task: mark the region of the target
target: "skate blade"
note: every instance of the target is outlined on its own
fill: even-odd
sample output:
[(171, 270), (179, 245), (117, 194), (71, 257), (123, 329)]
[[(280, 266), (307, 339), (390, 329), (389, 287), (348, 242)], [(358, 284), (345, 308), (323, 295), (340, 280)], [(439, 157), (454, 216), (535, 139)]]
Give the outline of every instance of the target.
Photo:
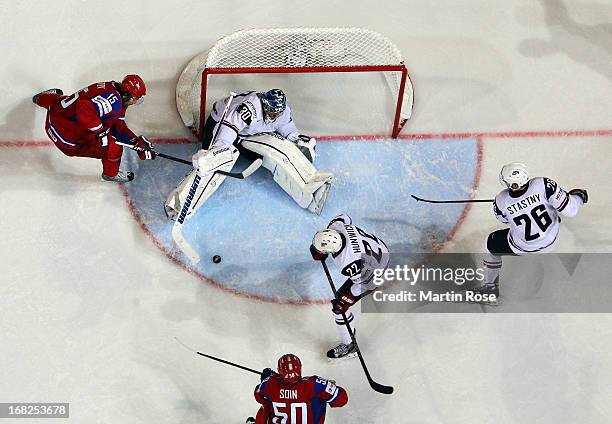
[(327, 358), (329, 363), (334, 363), (356, 357), (358, 356), (357, 352), (353, 352), (338, 358)]

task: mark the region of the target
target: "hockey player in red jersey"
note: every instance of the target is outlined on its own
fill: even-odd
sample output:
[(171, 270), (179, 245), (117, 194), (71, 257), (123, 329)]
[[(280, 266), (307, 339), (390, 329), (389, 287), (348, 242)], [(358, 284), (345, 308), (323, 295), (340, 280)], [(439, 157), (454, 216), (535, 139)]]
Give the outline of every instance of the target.
[(290, 424), (323, 424), (325, 420), (326, 408), (328, 404), (331, 408), (341, 407), (347, 404), (348, 398), (346, 390), (332, 382), (317, 376), (302, 377), (301, 372), (302, 365), (300, 360), (295, 354), (285, 354), (278, 359), (278, 374), (267, 368), (262, 374), (262, 382), (255, 388), (254, 397), (261, 406), (256, 417), (247, 419), (246, 423), (267, 424), (279, 423)]
[(128, 75), (119, 83), (114, 81), (94, 83), (69, 96), (64, 96), (61, 89), (50, 89), (35, 95), (32, 100), (36, 105), (47, 109), (46, 132), (58, 149), (68, 156), (87, 157), (101, 159), (103, 167), (102, 179), (106, 181), (127, 182), (134, 178), (133, 173), (119, 170), (123, 148), (115, 142), (130, 143), (142, 160), (155, 158), (156, 154), (150, 142), (143, 136), (136, 136), (125, 123), (125, 115), (127, 107), (141, 102), (146, 93), (146, 85), (139, 75)]

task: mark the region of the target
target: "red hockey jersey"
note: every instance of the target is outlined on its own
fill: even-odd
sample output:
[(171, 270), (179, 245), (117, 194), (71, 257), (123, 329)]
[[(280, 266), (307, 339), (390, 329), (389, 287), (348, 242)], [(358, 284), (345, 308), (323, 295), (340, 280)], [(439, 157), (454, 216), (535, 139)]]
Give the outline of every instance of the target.
[(273, 374), (256, 387), (254, 394), (257, 401), (263, 406), (265, 414), (257, 414), (257, 424), (270, 424), (280, 422), (288, 424), (321, 424), (325, 423), (326, 406), (337, 407), (343, 407), (348, 401), (348, 396), (346, 391), (332, 382), (317, 376), (305, 377), (295, 383), (284, 382), (278, 375)]
[(114, 138), (123, 142), (131, 140), (136, 135), (125, 125), (125, 115), (127, 106), (124, 106), (121, 96), (118, 90), (118, 83), (112, 81), (92, 84), (69, 96), (64, 97), (50, 108), (48, 116), (48, 124), (51, 131), (57, 138), (59, 142), (67, 146), (78, 146), (93, 139), (101, 132), (109, 129)]

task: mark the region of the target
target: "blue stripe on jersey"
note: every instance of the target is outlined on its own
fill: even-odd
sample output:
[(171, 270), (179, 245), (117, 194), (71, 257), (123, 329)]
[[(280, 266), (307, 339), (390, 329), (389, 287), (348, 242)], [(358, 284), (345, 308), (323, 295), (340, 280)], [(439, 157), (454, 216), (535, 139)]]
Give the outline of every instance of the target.
[(259, 387), (259, 391), (262, 392), (263, 392), (268, 382), (270, 377), (268, 377), (260, 383)]
[(50, 122), (49, 127), (50, 129), (53, 133), (59, 140), (62, 143), (71, 146), (76, 146), (80, 145), (78, 143), (74, 143), (67, 141), (63, 138), (61, 136), (58, 131), (54, 128), (52, 124)]
[(98, 115), (101, 119), (107, 115), (111, 114), (115, 115), (120, 113), (122, 105), (120, 98), (116, 93), (112, 92), (107, 92), (94, 97), (91, 100), (96, 107), (98, 112)]
[(325, 401), (320, 398), (313, 398), (311, 401), (311, 408), (313, 416), (313, 423), (318, 424), (322, 422), (326, 412), (326, 408), (327, 404)]

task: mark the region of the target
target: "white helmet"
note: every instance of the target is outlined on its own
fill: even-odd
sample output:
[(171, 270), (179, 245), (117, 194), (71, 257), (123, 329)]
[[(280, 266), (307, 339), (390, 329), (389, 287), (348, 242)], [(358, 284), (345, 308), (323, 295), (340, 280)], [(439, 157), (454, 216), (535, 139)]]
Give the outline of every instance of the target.
[(502, 185), (513, 191), (516, 191), (522, 188), (529, 180), (529, 176), (527, 168), (523, 163), (513, 162), (503, 166), (500, 172), (499, 178)]
[(325, 229), (317, 232), (314, 236), (312, 243), (316, 250), (322, 253), (330, 254), (328, 253), (334, 254), (341, 250), (342, 246), (342, 239), (339, 233), (335, 230), (329, 229)]

